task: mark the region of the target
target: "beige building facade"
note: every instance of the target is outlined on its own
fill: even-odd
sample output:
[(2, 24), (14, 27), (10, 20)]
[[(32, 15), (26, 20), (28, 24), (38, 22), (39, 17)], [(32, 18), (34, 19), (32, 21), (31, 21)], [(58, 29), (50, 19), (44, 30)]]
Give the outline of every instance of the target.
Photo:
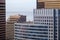
[(26, 22), (26, 16), (22, 15), (12, 15), (14, 16), (10, 16), (7, 21), (6, 26), (6, 40), (14, 40), (14, 23), (21, 22), (19, 23)]
[[(37, 4), (38, 6), (44, 5), (41, 8), (55, 8), (55, 9), (57, 8), (60, 9), (60, 0), (37, 0), (37, 3), (39, 3), (39, 4)], [(40, 4), (42, 4), (40, 5)], [(44, 7), (43, 7), (44, 6)]]
[(42, 2), (51, 1), (60, 1), (60, 0), (38, 0), (38, 2)]

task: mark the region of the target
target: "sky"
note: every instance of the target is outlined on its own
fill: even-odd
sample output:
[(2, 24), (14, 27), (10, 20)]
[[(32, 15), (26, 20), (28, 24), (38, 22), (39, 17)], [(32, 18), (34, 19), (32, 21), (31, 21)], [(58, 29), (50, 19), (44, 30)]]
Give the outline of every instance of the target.
[(18, 15), (18, 14), (22, 15), (26, 15), (27, 17), (27, 21), (32, 21), (33, 19), (33, 9), (37, 8), (36, 7), (36, 0), (6, 0), (6, 19), (10, 18), (9, 17), (9, 16), (14, 15)]

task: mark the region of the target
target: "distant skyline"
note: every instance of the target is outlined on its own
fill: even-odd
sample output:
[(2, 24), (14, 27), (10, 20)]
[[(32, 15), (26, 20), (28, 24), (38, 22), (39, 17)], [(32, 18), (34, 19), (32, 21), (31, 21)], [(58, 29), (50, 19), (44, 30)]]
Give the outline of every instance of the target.
[(22, 15), (26, 15), (27, 17), (27, 21), (32, 21), (33, 19), (33, 9), (37, 8), (36, 7), (36, 0), (6, 0), (6, 10), (7, 14), (6, 12), (6, 18), (7, 18), (11, 15), (21, 14)]

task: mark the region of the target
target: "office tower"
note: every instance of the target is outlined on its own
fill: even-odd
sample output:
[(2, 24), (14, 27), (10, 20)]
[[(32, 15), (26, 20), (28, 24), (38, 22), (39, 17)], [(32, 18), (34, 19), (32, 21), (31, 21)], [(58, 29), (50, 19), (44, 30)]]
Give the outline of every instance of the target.
[(60, 0), (37, 0), (37, 9), (44, 8), (52, 8), (56, 9), (56, 8), (60, 9)]
[(21, 23), (26, 22), (26, 16), (22, 15), (13, 15), (11, 16), (9, 17), (11, 18), (8, 18), (6, 26), (6, 40), (14, 40), (14, 23), (18, 22)]
[(34, 23), (37, 24), (44, 24), (45, 26), (45, 24), (49, 26), (49, 40), (60, 40), (60, 9), (35, 9), (34, 12)]
[(60, 40), (60, 24), (59, 26), (60, 22), (60, 0), (37, 0), (37, 7), (34, 11), (34, 23), (40, 24), (44, 24), (49, 25), (49, 40)]
[(14, 35), (14, 39), (17, 40), (48, 40), (48, 29), (49, 29), (47, 25), (43, 25), (30, 23), (15, 23), (14, 26), (15, 24), (14, 28), (15, 26)]
[(5, 19), (5, 0), (0, 0), (0, 40), (5, 40), (5, 22), (6, 24)]

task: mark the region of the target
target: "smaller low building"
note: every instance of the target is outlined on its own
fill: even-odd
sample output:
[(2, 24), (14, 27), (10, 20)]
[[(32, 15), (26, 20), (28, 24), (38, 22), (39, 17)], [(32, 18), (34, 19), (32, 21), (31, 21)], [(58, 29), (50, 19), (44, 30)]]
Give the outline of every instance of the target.
[(11, 15), (8, 19), (6, 23), (6, 40), (14, 40), (14, 23), (18, 23), (16, 22), (21, 23), (26, 22), (26, 16), (24, 15)]
[(49, 36), (49, 27), (46, 25), (37, 24), (29, 23), (15, 23), (14, 26), (14, 39), (17, 40), (48, 40)]

